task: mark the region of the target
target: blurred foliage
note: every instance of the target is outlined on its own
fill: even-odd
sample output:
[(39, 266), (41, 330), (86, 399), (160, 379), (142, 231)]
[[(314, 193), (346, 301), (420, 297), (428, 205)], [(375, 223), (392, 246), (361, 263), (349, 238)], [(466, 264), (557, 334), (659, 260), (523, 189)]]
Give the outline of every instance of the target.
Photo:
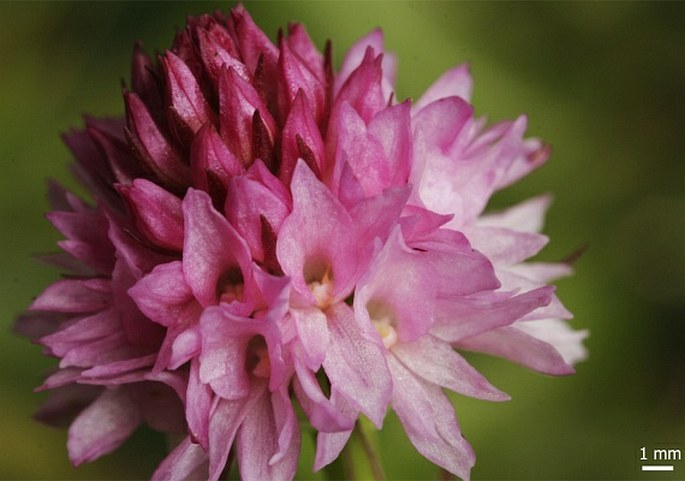
[[(291, 20), (302, 21), (319, 47), (331, 37), (337, 63), (354, 40), (378, 25), (384, 29), (387, 49), (399, 54), (398, 97), (417, 97), (443, 70), (467, 60), (475, 77), (474, 105), (492, 121), (528, 114), (530, 134), (552, 143), (555, 152), (547, 166), (494, 198), (493, 206), (504, 206), (547, 191), (556, 197), (545, 228), (552, 241), (540, 258), (557, 261), (587, 242), (589, 250), (576, 264), (576, 275), (559, 283), (560, 296), (575, 314), (574, 326), (591, 330), (589, 359), (578, 366), (575, 377), (549, 379), (496, 359), (470, 355), (472, 362), (514, 400), (499, 405), (453, 396), (462, 427), (478, 456), (472, 479), (648, 479), (639, 470), (639, 447), (661, 445), (685, 449), (685, 354), (685, 148), (685, 3), (660, 3), (300, 2), (250, 2), (246, 5), (259, 25), (272, 37)], [(120, 451), (73, 471), (66, 458), (66, 433), (37, 424), (30, 418), (43, 396), (31, 392), (54, 362), (42, 356), (39, 348), (10, 333), (13, 319), (59, 273), (30, 259), (30, 255), (54, 250), (58, 236), (46, 221), (45, 178), (53, 177), (78, 190), (68, 173), (69, 155), (58, 134), (82, 125), (81, 114), (119, 115), (124, 111), (119, 88), (127, 80), (133, 41), (140, 38), (150, 52), (170, 45), (175, 27), (183, 26), (185, 15), (230, 8), (228, 3), (88, 2), (0, 2), (0, 177), (3, 181), (0, 205), (0, 310), (4, 328), (0, 330), (1, 393), (0, 479), (135, 479), (148, 477), (165, 450), (163, 437), (142, 428)], [(392, 414), (379, 436), (389, 479), (437, 479), (437, 470), (413, 450)], [(651, 473), (649, 479), (675, 479), (685, 477), (685, 462), (680, 462), (675, 473)], [(301, 479), (322, 478), (311, 473), (311, 457), (302, 457)], [(311, 454), (313, 441), (305, 436), (304, 449)]]

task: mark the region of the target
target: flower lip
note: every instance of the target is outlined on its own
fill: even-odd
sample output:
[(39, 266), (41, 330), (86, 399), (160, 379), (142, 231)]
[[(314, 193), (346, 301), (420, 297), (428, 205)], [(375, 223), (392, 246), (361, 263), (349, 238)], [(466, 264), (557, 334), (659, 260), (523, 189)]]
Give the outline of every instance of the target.
[(372, 298), (366, 304), (366, 309), (372, 324), (379, 335), (384, 345), (387, 349), (391, 349), (399, 340), (397, 330), (398, 318), (393, 309), (387, 302), (379, 298)]
[(271, 372), (271, 364), (265, 339), (261, 336), (255, 336), (248, 341), (246, 356), (246, 362), (245, 366), (247, 371), (260, 378), (269, 379)]
[(307, 262), (303, 269), (304, 278), (308, 288), (315, 300), (317, 307), (324, 309), (330, 305), (334, 300), (333, 291), (334, 293), (334, 286), (333, 282), (334, 278), (332, 267), (330, 263), (324, 259), (315, 257), (314, 259)]
[(216, 296), (219, 301), (224, 302), (242, 301), (244, 292), (244, 278), (242, 272), (238, 266), (227, 269), (217, 280), (216, 292)]

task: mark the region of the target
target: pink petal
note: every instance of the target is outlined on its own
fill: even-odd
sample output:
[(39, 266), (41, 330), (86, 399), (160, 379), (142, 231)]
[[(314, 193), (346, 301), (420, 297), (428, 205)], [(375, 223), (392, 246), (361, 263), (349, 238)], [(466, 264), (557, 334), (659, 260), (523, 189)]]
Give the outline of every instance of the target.
[(207, 194), (201, 191), (189, 189), (183, 201), (183, 208), (185, 224), (183, 271), (186, 279), (198, 301), (204, 306), (216, 304), (221, 293), (220, 279), (232, 269), (239, 269), (247, 289), (250, 280), (244, 278), (250, 270), (249, 251), (244, 241), (226, 219), (213, 208), (211, 200)]
[(279, 177), (288, 186), (290, 182), (298, 159), (303, 159), (313, 172), (321, 174), (325, 157), (325, 151), (324, 142), (313, 114), (305, 91), (299, 90), (293, 100), (282, 133), (282, 154)]
[(36, 340), (54, 333), (66, 326), (66, 322), (70, 320), (71, 315), (67, 314), (52, 312), (28, 311), (18, 316), (12, 328), (12, 332), (28, 338), (32, 341)]
[(324, 67), (324, 58), (313, 43), (302, 24), (295, 23), (289, 25), (287, 41), (289, 47), (295, 53), (310, 67), (312, 72), (317, 76), (322, 83), (325, 82)]
[(292, 278), (293, 287), (302, 295), (314, 303), (314, 299), (307, 286), (308, 282), (321, 279), (305, 279), (306, 271), (318, 268), (317, 264), (325, 264), (330, 268), (333, 281), (333, 295), (336, 300), (345, 298), (351, 291), (357, 274), (358, 248), (356, 244), (356, 228), (352, 219), (345, 209), (301, 160), (297, 165), (291, 185), (293, 200), (293, 210), (283, 223), (280, 230), (277, 246), (277, 256), (284, 273)]
[[(267, 261), (268, 246), (265, 246), (264, 237), (264, 222), (265, 220), (276, 234), (289, 213), (289, 202), (285, 189), (281, 191), (271, 188), (274, 182), (280, 183), (277, 178), (270, 179), (269, 185), (262, 182), (260, 177), (267, 176), (274, 177), (266, 168), (262, 162), (258, 160), (250, 168), (250, 174), (234, 177), (228, 185), (225, 207), (226, 217), (231, 224), (245, 240), (250, 249), (254, 260), (263, 263)], [(260, 169), (266, 171), (259, 174), (253, 172)]]
[(105, 337), (113, 334), (120, 329), (119, 317), (114, 309), (107, 309), (88, 316), (77, 318), (61, 326), (59, 330), (40, 339), (39, 343), (49, 348), (51, 353), (56, 356), (61, 357), (71, 348), (82, 343)]
[(501, 212), (487, 214), (479, 217), (477, 223), (478, 226), (490, 226), (506, 228), (524, 232), (540, 232), (543, 226), (545, 214), (552, 200), (550, 195), (545, 195), (532, 198), (515, 206), (509, 208)]
[(590, 333), (586, 330), (575, 330), (570, 327), (567, 322), (560, 319), (545, 319), (541, 320), (521, 322), (516, 323), (516, 328), (525, 333), (554, 347), (563, 358), (565, 363), (571, 366), (587, 358), (587, 349), (582, 345), (583, 340), (587, 338)]
[(207, 477), (208, 461), (208, 456), (199, 444), (195, 444), (191, 441), (190, 436), (186, 436), (162, 462), (157, 468), (151, 477), (152, 481), (184, 481), (190, 479), (201, 479)]
[(107, 236), (108, 223), (106, 218), (98, 211), (75, 212), (69, 211), (59, 211), (46, 214), (47, 219), (68, 239), (58, 243), (61, 248), (94, 269), (103, 274), (111, 272), (114, 264), (114, 250)]
[(144, 356), (121, 360), (95, 366), (82, 372), (82, 378), (97, 378), (102, 379), (116, 377), (146, 368), (148, 368), (152, 366), (155, 360), (156, 355), (154, 354)]
[(482, 252), (498, 267), (509, 266), (522, 262), (538, 253), (548, 243), (548, 238), (541, 234), (519, 231), (501, 227), (481, 226), (465, 229), (465, 234), (477, 249)]
[(115, 178), (119, 183), (128, 184), (134, 179), (143, 176), (145, 172), (140, 164), (131, 153), (130, 148), (126, 142), (123, 119), (119, 119), (115, 122), (91, 118), (86, 118), (88, 134), (100, 150), (105, 156)]
[(38, 410), (34, 413), (33, 418), (45, 424), (56, 427), (66, 428), (73, 422), (74, 418), (95, 400), (102, 393), (102, 388), (95, 386), (76, 384), (69, 384), (53, 389), (50, 394), (41, 404)]
[(107, 389), (89, 406), (79, 415), (69, 428), (69, 436), (67, 444), (70, 459), (75, 466), (93, 460), (118, 448), (133, 432), (141, 422), (141, 413), (136, 405), (123, 389)]
[[(198, 41), (202, 60), (215, 89), (218, 89), (218, 80), (221, 74), (222, 68), (231, 68), (246, 81), (249, 81), (251, 75), (246, 66), (231, 53), (231, 51), (226, 49), (218, 37), (201, 28), (198, 32)], [(221, 37), (233, 43), (228, 35)], [(214, 33), (219, 32), (215, 28)]]
[(324, 111), (325, 97), (325, 87), (321, 79), (306, 63), (299, 55), (292, 51), (287, 41), (282, 39), (280, 43), (279, 67), (281, 84), (284, 90), (283, 95), (284, 111), (289, 110), (296, 96), (300, 90), (307, 92), (310, 107), (314, 118), (317, 123), (321, 122)]
[(393, 320), (401, 341), (409, 342), (426, 333), (432, 323), (434, 300), (438, 292), (438, 287), (435, 282), (435, 274), (430, 263), (426, 262), (426, 253), (408, 248), (401, 237), (401, 232), (399, 226), (393, 230), (383, 248), (374, 257), (365, 274), (358, 283), (355, 294), (355, 309), (358, 319), (369, 315), (375, 320), (382, 319), (373, 317), (389, 315)]
[(433, 102), (440, 99), (455, 96), (460, 97), (470, 103), (473, 87), (473, 82), (468, 64), (463, 64), (449, 70), (440, 76), (424, 93), (420, 98), (412, 107), (414, 112), (418, 112), (423, 108)]
[(383, 54), (382, 68), (383, 78), (382, 84), (384, 97), (387, 101), (392, 93), (392, 87), (394, 83), (396, 71), (396, 61), (393, 55), (384, 51), (383, 33), (382, 30), (377, 28), (355, 42), (347, 52), (340, 70), (336, 76), (335, 89), (336, 96), (338, 95), (344, 84), (357, 68), (362, 64), (370, 47), (376, 55)]
[(573, 268), (565, 263), (559, 263), (530, 262), (508, 267), (508, 270), (517, 276), (530, 279), (535, 282), (546, 284), (557, 279), (570, 276), (573, 272)]
[(262, 336), (268, 352), (270, 372), (269, 387), (274, 390), (280, 387), (285, 380), (286, 373), (281, 348), (280, 334), (275, 323), (281, 319), (275, 316), (280, 310), (270, 311), (256, 319), (236, 316), (231, 311), (231, 305), (223, 304), (205, 310), (200, 320), (200, 326), (202, 337), (202, 352), (200, 356), (200, 378), (203, 383), (209, 383), (217, 394), (228, 399), (235, 399), (245, 396), (251, 384), (254, 384), (254, 377), (249, 374), (246, 367), (248, 345), (250, 340), (257, 336)]
[[(408, 170), (408, 165), (393, 165), (387, 156), (379, 139), (375, 138), (368, 130), (365, 122), (349, 103), (342, 103), (339, 120), (344, 127), (339, 132), (337, 140), (337, 151), (335, 155), (336, 162), (333, 180), (334, 187), (338, 182), (345, 164), (351, 169), (351, 173), (360, 183), (366, 197), (377, 195), (385, 188), (391, 186), (393, 172), (404, 170)], [(390, 124), (383, 126), (387, 130), (392, 130), (395, 125)], [(394, 133), (386, 133), (386, 137), (392, 137)], [(392, 118), (387, 115), (383, 118)]]
[(392, 406), (412, 443), (421, 454), (431, 461), (464, 480), (468, 481), (471, 469), (475, 463), (475, 456), (469, 443), (462, 437), (452, 404), (439, 387), (417, 377), (392, 356), (388, 356), (388, 364), (392, 373), (394, 385), (392, 399)]
[(377, 342), (369, 340), (373, 336), (377, 336), (375, 332), (363, 331), (356, 322), (353, 311), (346, 304), (340, 303), (330, 307), (327, 311), (331, 336), (331, 343), (323, 367), (333, 387), (349, 398), (352, 404), (367, 415), (380, 430), (392, 390), (392, 383), (385, 359), (384, 350)]
[(410, 102), (406, 101), (397, 105), (386, 108), (376, 115), (368, 124), (368, 133), (379, 142), (386, 157), (390, 163), (389, 167), (391, 175), (386, 182), (386, 187), (393, 186), (405, 186), (408, 180), (412, 158), (412, 127), (410, 117)]
[[(540, 287), (544, 287), (545, 283), (519, 275), (513, 269), (499, 269), (497, 273), (498, 277), (502, 282), (502, 290), (522, 290), (527, 291), (536, 289)], [(534, 320), (550, 318), (570, 319), (574, 316), (566, 309), (557, 296), (553, 294), (550, 299), (549, 303), (542, 305), (537, 309), (526, 315), (521, 319), (530, 320)]]
[(237, 456), (242, 479), (260, 481), (292, 479), (296, 473), (300, 443), (299, 428), (287, 394), (283, 400), (278, 393), (274, 393), (264, 390), (247, 413), (238, 433), (237, 446)]
[(328, 351), (331, 340), (331, 336), (329, 330), (327, 317), (320, 309), (313, 307), (299, 309), (292, 309), (291, 313), (295, 321), (299, 341), (304, 351), (303, 356), (303, 360), (308, 368), (314, 371), (319, 369)]
[(313, 428), (321, 432), (334, 432), (352, 430), (357, 413), (353, 413), (348, 409), (344, 410), (334, 401), (332, 396), (330, 401), (323, 393), (314, 373), (296, 359), (294, 362), (297, 375), (293, 383), (293, 387), (299, 403), (306, 414)]
[(460, 355), (448, 344), (430, 335), (426, 335), (410, 343), (397, 343), (392, 349), (392, 354), (398, 358), (409, 370), (429, 382), (470, 397), (492, 401), (505, 401), (511, 398), (493, 386)]
[(500, 287), (500, 282), (497, 278), (493, 267), (489, 259), (472, 247), (462, 233), (447, 229), (439, 229), (431, 236), (426, 238), (420, 242), (414, 242), (411, 247), (415, 249), (426, 250), (424, 262), (431, 265), (435, 282), (438, 287), (440, 296), (456, 298), (473, 294), (481, 291), (495, 289)]
[(350, 209), (350, 213), (360, 233), (360, 245), (366, 244), (372, 245), (373, 239), (378, 238), (383, 242), (387, 240), (392, 227), (399, 221), (407, 200), (410, 194), (410, 190), (408, 186), (403, 187), (395, 187), (386, 189), (380, 195), (364, 199), (357, 203)]
[(91, 367), (112, 362), (119, 361), (129, 358), (142, 356), (149, 353), (149, 349), (130, 344), (125, 333), (120, 331), (116, 333), (95, 340), (86, 342), (76, 345), (68, 350), (63, 356), (60, 362), (60, 367), (63, 368), (72, 366), (85, 367)]
[[(352, 432), (352, 426), (350, 428), (336, 432), (325, 432), (320, 430), (317, 434), (316, 451), (314, 466), (314, 470), (317, 471), (334, 461), (337, 458), (349, 439)], [(337, 411), (350, 418), (353, 423), (359, 414), (358, 410), (353, 407), (349, 400), (336, 389), (333, 388), (331, 394), (331, 403)]]
[(132, 345), (150, 349), (156, 349), (164, 336), (164, 331), (162, 327), (148, 319), (137, 307), (133, 299), (128, 295), (128, 291), (140, 277), (140, 273), (128, 267), (124, 258), (118, 258), (112, 276), (112, 294), (113, 304), (118, 310), (122, 328), (128, 340)]
[(190, 370), (188, 378), (187, 399), (185, 411), (188, 426), (188, 430), (193, 440), (201, 445), (206, 450), (208, 449), (209, 439), (209, 423), (211, 404), (213, 398), (211, 389), (208, 385), (201, 382), (199, 374), (199, 360), (196, 358), (190, 362)]
[(389, 99), (385, 95), (382, 88), (383, 72), (381, 64), (383, 57), (374, 53), (373, 48), (369, 47), (365, 52), (362, 61), (345, 80), (336, 95), (331, 115), (331, 123), (329, 127), (329, 135), (331, 128), (344, 130), (344, 123), (338, 124), (340, 120), (340, 109), (345, 103), (349, 103), (364, 121), (368, 122), (378, 113), (386, 107)]
[(198, 131), (191, 145), (190, 156), (190, 163), (193, 186), (198, 189), (208, 192), (212, 198), (216, 207), (221, 208), (225, 199), (227, 185), (232, 177), (242, 174), (245, 170), (243, 166), (230, 151), (212, 124), (208, 123)]
[(265, 74), (266, 78), (275, 78), (276, 65), (278, 56), (278, 50), (268, 37), (255, 23), (245, 8), (240, 4), (231, 10), (231, 15), (237, 38), (237, 45), (239, 49), (241, 58), (245, 63), (249, 72), (255, 72), (260, 56), (264, 56)]
[(190, 134), (194, 134), (197, 130), (213, 118), (213, 113), (195, 77), (186, 63), (171, 51), (167, 51), (161, 59), (165, 74), (169, 107), (169, 114), (172, 125)]
[(476, 336), (461, 340), (457, 343), (457, 347), (464, 349), (482, 352), (504, 358), (539, 372), (556, 376), (572, 374), (576, 371), (565, 362), (561, 355), (549, 344), (535, 338), (512, 326), (507, 326), (485, 332)]
[(102, 279), (78, 280), (67, 279), (55, 282), (46, 289), (30, 306), (29, 310), (41, 310), (70, 313), (87, 313), (102, 310), (108, 307), (110, 303), (110, 285), (109, 281)]
[(250, 379), (245, 365), (247, 354), (247, 340), (232, 336), (230, 323), (216, 310), (208, 310), (201, 319), (202, 349), (200, 355), (200, 369), (199, 374), (201, 383), (210, 385), (215, 393), (225, 399), (234, 400), (243, 398), (250, 392)]
[(473, 107), (459, 97), (450, 97), (433, 102), (425, 107), (413, 118), (414, 130), (413, 154), (414, 158), (410, 180), (416, 191), (416, 203), (442, 214), (454, 214), (459, 222), (464, 216), (465, 206), (462, 197), (467, 194), (462, 193), (466, 180), (461, 163), (457, 163), (447, 154), (466, 134), (466, 128), (473, 114)]
[(135, 93), (125, 94), (127, 122), (130, 142), (146, 167), (169, 188), (176, 191), (186, 186), (189, 179), (189, 169), (178, 150), (166, 137), (156, 124), (146, 106)]
[(181, 199), (170, 193), (156, 184), (145, 179), (136, 179), (131, 186), (122, 186), (119, 190), (128, 202), (139, 229), (146, 237), (156, 244), (164, 248), (181, 251), (183, 243), (183, 218), (181, 208)]
[[(253, 119), (257, 111), (267, 129), (272, 145), (276, 130), (276, 124), (269, 111), (267, 105), (258, 92), (252, 85), (242, 78), (232, 69), (224, 70), (219, 80), (219, 96), (221, 116), (220, 121), (220, 134), (229, 149), (242, 164), (247, 167), (255, 160), (253, 129)], [(266, 161), (269, 159), (260, 159)]]
[(168, 327), (177, 324), (186, 324), (189, 319), (184, 314), (188, 314), (187, 304), (194, 300), (193, 293), (185, 280), (181, 261), (174, 261), (169, 263), (157, 265), (152, 271), (137, 282), (134, 286), (129, 289), (128, 293), (142, 312), (150, 319), (160, 324)]
[[(219, 399), (211, 416), (209, 424), (209, 480), (217, 481), (224, 470), (233, 441), (240, 426), (249, 412), (253, 410), (255, 403), (267, 392), (266, 383), (254, 383), (247, 397), (233, 401), (225, 399)], [(259, 449), (257, 444), (254, 449)]]
[(431, 333), (439, 338), (451, 343), (486, 332), (497, 327), (509, 325), (535, 309), (550, 302), (554, 287), (547, 286), (512, 297), (499, 299), (488, 296), (478, 296), (458, 302), (446, 302), (439, 304), (436, 316), (436, 322), (431, 329)]

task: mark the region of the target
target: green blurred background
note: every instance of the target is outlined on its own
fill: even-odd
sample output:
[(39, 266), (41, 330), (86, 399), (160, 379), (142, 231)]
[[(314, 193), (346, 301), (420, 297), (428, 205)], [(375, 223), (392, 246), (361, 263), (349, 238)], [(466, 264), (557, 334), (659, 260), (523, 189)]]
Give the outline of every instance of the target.
[[(676, 464), (674, 473), (640, 473), (638, 448), (666, 447), (685, 449), (685, 157), (685, 3), (628, 3), (276, 2), (247, 3), (249, 11), (271, 37), (290, 20), (303, 21), (318, 47), (331, 37), (337, 63), (354, 40), (378, 25), (385, 29), (386, 48), (399, 54), (398, 97), (417, 97), (443, 71), (459, 62), (470, 61), (475, 81), (474, 102), (478, 113), (494, 121), (528, 113), (531, 133), (553, 144), (554, 154), (546, 166), (493, 200), (500, 207), (548, 191), (556, 197), (545, 228), (552, 240), (540, 258), (557, 261), (587, 242), (589, 249), (576, 265), (576, 276), (559, 282), (559, 294), (576, 317), (572, 325), (592, 330), (586, 343), (591, 355), (570, 378), (548, 378), (498, 360), (474, 355), (471, 359), (494, 384), (512, 395), (513, 401), (498, 405), (454, 396), (462, 428), (478, 454), (472, 479), (685, 479), (685, 461)], [(31, 254), (52, 251), (59, 237), (43, 217), (47, 176), (73, 186), (67, 168), (71, 157), (57, 135), (81, 124), (81, 114), (117, 115), (123, 112), (119, 81), (128, 77), (133, 40), (141, 39), (149, 51), (166, 48), (186, 15), (230, 7), (230, 3), (181, 3), (0, 2), (0, 267), (0, 363), (0, 479), (140, 479), (148, 477), (163, 454), (163, 439), (143, 428), (118, 452), (73, 471), (66, 458), (66, 433), (37, 424), (30, 418), (43, 396), (31, 392), (54, 361), (42, 357), (40, 348), (10, 333), (13, 319), (59, 273), (30, 259)], [(412, 450), (392, 415), (380, 437), (384, 465), (390, 479), (436, 479), (436, 469)], [(311, 473), (311, 458), (302, 458), (300, 479), (322, 479)]]

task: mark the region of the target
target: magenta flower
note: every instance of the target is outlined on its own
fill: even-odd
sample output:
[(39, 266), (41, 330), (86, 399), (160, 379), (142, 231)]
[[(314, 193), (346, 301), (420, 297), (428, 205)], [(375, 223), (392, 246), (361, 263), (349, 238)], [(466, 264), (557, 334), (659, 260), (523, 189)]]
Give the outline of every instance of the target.
[[(330, 47), (320, 54), (301, 25), (295, 24), (274, 44), (256, 25), (241, 5), (229, 13), (192, 18), (155, 62), (136, 45), (130, 87), (124, 91), (126, 119), (86, 119), (86, 129), (64, 136), (76, 159), (74, 173), (95, 198), (92, 206), (53, 184), (49, 219), (66, 238), (59, 243), (63, 253), (48, 257), (70, 275), (45, 289), (17, 325), (61, 362), (41, 388), (55, 390), (38, 415), (49, 423), (70, 424), (68, 449), (75, 466), (115, 450), (142, 421), (164, 433), (180, 433), (182, 440), (153, 473), (153, 479), (219, 478), (235, 459), (242, 479), (292, 479), (297, 472), (301, 425), (318, 432), (314, 469), (321, 469), (339, 456), (362, 413), (380, 430), (389, 406), (396, 412), (411, 442), (421, 454), (445, 470), (467, 480), (476, 455), (461, 433), (453, 408), (443, 389), (490, 401), (508, 400), (459, 354), (460, 348), (498, 355), (547, 374), (565, 375), (586, 355), (581, 343), (586, 333), (571, 330), (566, 321), (570, 316), (547, 283), (570, 272), (567, 264), (526, 263), (548, 240), (539, 233), (548, 198), (537, 198), (501, 213), (482, 214), (491, 195), (545, 162), (550, 149), (536, 139), (525, 139), (526, 118), (487, 127), (469, 104), (472, 81), (466, 66), (447, 71), (417, 102), (398, 102), (394, 93), (395, 59), (384, 51), (380, 30), (358, 41), (346, 55), (339, 73), (333, 71)], [(297, 405), (307, 419), (298, 420)]]

